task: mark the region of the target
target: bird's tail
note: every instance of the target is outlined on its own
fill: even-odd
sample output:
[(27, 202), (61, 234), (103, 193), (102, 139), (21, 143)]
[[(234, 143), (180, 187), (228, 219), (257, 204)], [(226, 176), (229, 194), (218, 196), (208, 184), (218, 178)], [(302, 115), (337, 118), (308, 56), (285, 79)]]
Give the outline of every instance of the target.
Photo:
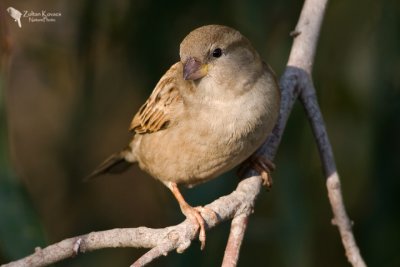
[(89, 175), (84, 179), (84, 181), (88, 181), (104, 174), (116, 174), (121, 173), (125, 171), (135, 163), (135, 162), (128, 161), (127, 158), (129, 158), (129, 154), (131, 153), (130, 147), (129, 147), (125, 149), (112, 155), (105, 160)]

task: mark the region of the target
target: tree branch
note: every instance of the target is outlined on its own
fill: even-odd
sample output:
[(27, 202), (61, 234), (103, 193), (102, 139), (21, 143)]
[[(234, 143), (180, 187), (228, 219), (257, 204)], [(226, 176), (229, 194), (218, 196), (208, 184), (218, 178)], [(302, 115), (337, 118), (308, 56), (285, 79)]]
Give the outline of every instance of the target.
[[(280, 116), (276, 126), (266, 142), (256, 153), (271, 160), (274, 158), (288, 119), (294, 104), (299, 95), (301, 101), (304, 106), (313, 129), (325, 174), (329, 198), (334, 216), (333, 222), (339, 229), (348, 260), (354, 266), (365, 266), (354, 238), (351, 227), (351, 222), (346, 213), (341, 192), (339, 177), (337, 173), (334, 158), (322, 116), (318, 104), (311, 76), (311, 72), (319, 35), (327, 0), (306, 0), (293, 36), (295, 36), (287, 67), (280, 80), (281, 93), (281, 101)], [(177, 250), (180, 254), (188, 248), (197, 235), (196, 226), (188, 219), (177, 225), (160, 229), (154, 229), (143, 227), (136, 228), (118, 229), (90, 233), (85, 235), (67, 239), (42, 249), (37, 249), (31, 256), (1, 266), (5, 267), (28, 266), (45, 266), (69, 257), (73, 257), (80, 253), (103, 248), (130, 247), (139, 247), (150, 248), (150, 250), (137, 260), (132, 266), (143, 266), (162, 255), (167, 255), (170, 251)], [(252, 213), (255, 201), (261, 189), (261, 177), (251, 170), (245, 174), (246, 179), (242, 180), (235, 191), (218, 199), (205, 207), (217, 213), (216, 218), (206, 213), (202, 213), (208, 229), (212, 228), (222, 222), (233, 218), (230, 234), (225, 252), (223, 263), (224, 267), (237, 265), (240, 249), (248, 220), (248, 216)]]
[(223, 260), (222, 267), (236, 266), (239, 258), (239, 254), (242, 242), (244, 237), (245, 231), (247, 227), (249, 214), (243, 214), (234, 217), (232, 221), (231, 226), (230, 233), (225, 251)]
[[(41, 266), (45, 266), (67, 258), (76, 256), (76, 254), (104, 248), (131, 247), (153, 248), (138, 260), (133, 266), (141, 266), (162, 255), (165, 255), (176, 249), (180, 253), (186, 250), (197, 236), (197, 231), (196, 226), (188, 219), (177, 225), (160, 229), (154, 229), (143, 227), (136, 228), (114, 229), (105, 231), (95, 232), (67, 239), (49, 246), (43, 249), (37, 248), (33, 254), (25, 258), (0, 266), (4, 267)], [(207, 225), (208, 229), (214, 227), (222, 222), (233, 218), (235, 214), (246, 214), (252, 211), (253, 207), (252, 205), (261, 188), (261, 178), (254, 176), (246, 179), (240, 182), (236, 190), (227, 196), (223, 196), (206, 206), (206, 208), (213, 210), (217, 215), (216, 217), (206, 212), (202, 214)]]
[(332, 220), (332, 224), (337, 226), (339, 230), (348, 261), (352, 264), (352, 266), (362, 267), (366, 266), (355, 240), (352, 230), (352, 222), (349, 218), (346, 211), (343, 199), (339, 176), (337, 171), (332, 148), (327, 133), (325, 125), (318, 103), (314, 86), (311, 80), (308, 80), (308, 84), (303, 89), (300, 99), (304, 106), (312, 128), (315, 140), (316, 140), (323, 167), (324, 174), (326, 178), (326, 184), (328, 192), (328, 197), (330, 202), (334, 217)]

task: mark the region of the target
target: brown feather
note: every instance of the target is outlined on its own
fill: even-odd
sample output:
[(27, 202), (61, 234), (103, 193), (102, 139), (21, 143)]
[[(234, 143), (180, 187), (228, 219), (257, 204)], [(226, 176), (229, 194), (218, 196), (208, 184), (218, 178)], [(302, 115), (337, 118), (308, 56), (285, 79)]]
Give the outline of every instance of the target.
[(162, 130), (171, 125), (171, 122), (174, 118), (176, 116), (174, 111), (176, 106), (182, 103), (182, 98), (178, 89), (178, 78), (180, 74), (182, 77), (182, 65), (179, 61), (171, 67), (158, 83), (149, 98), (134, 117), (130, 126), (130, 131), (133, 131), (137, 134), (143, 134), (155, 132)]
[(125, 156), (125, 155), (129, 151), (126, 149), (122, 151), (114, 154), (109, 157), (105, 160), (89, 175), (85, 178), (84, 179), (85, 182), (104, 174), (116, 174), (121, 173), (128, 169), (133, 163), (131, 162), (126, 161)]

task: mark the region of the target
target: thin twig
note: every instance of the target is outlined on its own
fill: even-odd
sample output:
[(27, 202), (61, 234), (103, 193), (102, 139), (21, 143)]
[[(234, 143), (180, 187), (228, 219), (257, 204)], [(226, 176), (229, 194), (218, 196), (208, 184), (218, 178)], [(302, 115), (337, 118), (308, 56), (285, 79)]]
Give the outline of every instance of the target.
[(338, 175), (335, 162), (332, 148), (328, 136), (323, 118), (318, 104), (315, 89), (310, 79), (302, 91), (301, 100), (305, 108), (306, 112), (311, 124), (315, 140), (316, 140), (326, 180), (326, 185), (328, 192), (328, 196), (334, 217), (331, 222), (338, 227), (346, 254), (348, 260), (353, 266), (362, 267), (366, 266), (355, 240), (352, 230), (352, 222), (349, 218), (346, 211), (343, 199), (339, 175)]
[(231, 226), (230, 233), (225, 251), (223, 260), (222, 267), (236, 266), (239, 258), (239, 254), (241, 246), (244, 236), (245, 232), (248, 222), (248, 216), (250, 216), (246, 214), (242, 214), (238, 216), (235, 216), (232, 221)]
[(257, 173), (253, 170), (249, 169), (242, 177), (252, 177), (254, 176), (258, 178), (258, 183), (255, 183), (249, 186), (256, 186), (254, 191), (255, 195), (254, 195), (251, 203), (244, 203), (236, 212), (232, 220), (230, 232), (224, 254), (222, 265), (224, 267), (233, 267), (237, 265), (239, 258), (240, 250), (244, 237), (245, 231), (246, 231), (250, 214), (253, 213), (253, 208), (257, 197), (261, 189), (262, 185), (262, 177), (257, 175)]
[(327, 189), (330, 202), (334, 216), (332, 220), (332, 224), (338, 226), (344, 248), (345, 248), (347, 258), (350, 263), (355, 267), (365, 267), (366, 265), (361, 255), (358, 247), (355, 240), (352, 230), (352, 222), (349, 218), (346, 212), (345, 207), (343, 200), (339, 177), (337, 172), (333, 172), (328, 178), (326, 182)]

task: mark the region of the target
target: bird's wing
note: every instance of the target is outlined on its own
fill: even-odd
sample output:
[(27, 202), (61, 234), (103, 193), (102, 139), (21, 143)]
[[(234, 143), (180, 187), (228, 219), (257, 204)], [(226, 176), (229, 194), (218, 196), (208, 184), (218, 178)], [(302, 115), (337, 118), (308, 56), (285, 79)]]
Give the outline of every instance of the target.
[(182, 65), (179, 61), (169, 69), (160, 80), (150, 96), (143, 106), (139, 110), (132, 120), (130, 127), (130, 131), (133, 131), (138, 134), (153, 133), (165, 129), (171, 125), (179, 114), (183, 109), (183, 102), (179, 87), (182, 86), (191, 86), (191, 84), (183, 79), (182, 69)]

